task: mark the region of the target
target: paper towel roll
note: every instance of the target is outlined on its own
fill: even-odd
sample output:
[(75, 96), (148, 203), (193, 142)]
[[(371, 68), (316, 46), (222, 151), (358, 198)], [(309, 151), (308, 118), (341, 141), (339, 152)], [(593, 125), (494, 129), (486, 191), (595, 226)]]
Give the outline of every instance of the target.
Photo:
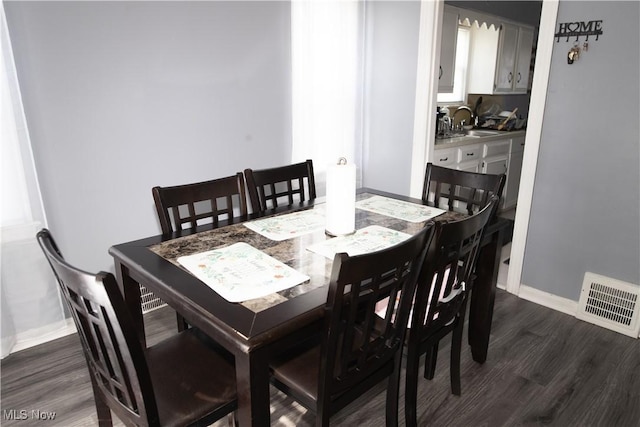
[(353, 164), (348, 164), (344, 158), (341, 158), (338, 164), (329, 165), (327, 169), (326, 190), (326, 233), (335, 236), (350, 234), (355, 232), (355, 207), (356, 185), (356, 166)]

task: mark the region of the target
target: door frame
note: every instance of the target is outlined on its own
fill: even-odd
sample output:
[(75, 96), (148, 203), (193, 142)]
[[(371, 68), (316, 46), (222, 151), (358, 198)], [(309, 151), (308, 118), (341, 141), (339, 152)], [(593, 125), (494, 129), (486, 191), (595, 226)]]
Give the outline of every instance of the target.
[[(559, 4), (559, 0), (544, 0), (542, 6), (530, 103), (521, 178), (518, 197), (506, 290), (511, 293), (518, 295), (521, 287), (522, 273), (535, 180), (536, 170), (542, 130), (544, 114), (554, 42), (554, 36)], [(421, 0), (416, 95), (410, 189), (410, 196), (421, 198), (425, 166), (433, 158), (435, 127), (435, 111), (437, 91), (437, 72), (439, 64), (442, 17), (444, 6), (444, 1)]]

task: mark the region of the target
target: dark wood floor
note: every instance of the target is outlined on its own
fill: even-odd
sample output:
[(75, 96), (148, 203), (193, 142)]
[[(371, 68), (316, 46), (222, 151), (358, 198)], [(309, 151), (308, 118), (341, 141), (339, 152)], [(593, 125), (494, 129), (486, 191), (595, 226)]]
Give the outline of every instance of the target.
[[(421, 380), (419, 391), (419, 421), (421, 425), (446, 426), (512, 426), (535, 425), (570, 426), (640, 426), (640, 341), (590, 324), (498, 291), (488, 362), (482, 365), (472, 362), (468, 348), (464, 348), (462, 363), (462, 397), (450, 395), (448, 377), (448, 343), (442, 345), (439, 356), (439, 368), (434, 381)], [(92, 426), (96, 424), (91, 389), (78, 338), (74, 335), (13, 354), (2, 361), (1, 393), (2, 425)], [(332, 426), (384, 426), (384, 383), (332, 418)], [(310, 426), (314, 419), (298, 405), (272, 388), (272, 426)], [(174, 332), (175, 317), (171, 309), (160, 309), (146, 316), (150, 344)], [(32, 410), (53, 411), (57, 414), (53, 421), (38, 421), (30, 418)], [(28, 411), (28, 421), (9, 420), (11, 411)]]

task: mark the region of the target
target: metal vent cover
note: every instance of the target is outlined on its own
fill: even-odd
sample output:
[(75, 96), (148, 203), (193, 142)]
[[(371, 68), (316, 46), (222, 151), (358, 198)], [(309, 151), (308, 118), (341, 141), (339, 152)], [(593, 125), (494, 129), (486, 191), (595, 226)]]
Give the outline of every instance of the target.
[(142, 312), (147, 313), (156, 309), (166, 306), (166, 303), (163, 301), (152, 292), (142, 285), (140, 285), (141, 300)]
[(640, 287), (636, 285), (586, 271), (584, 278), (580, 299), (578, 306), (577, 318), (638, 339), (640, 331)]

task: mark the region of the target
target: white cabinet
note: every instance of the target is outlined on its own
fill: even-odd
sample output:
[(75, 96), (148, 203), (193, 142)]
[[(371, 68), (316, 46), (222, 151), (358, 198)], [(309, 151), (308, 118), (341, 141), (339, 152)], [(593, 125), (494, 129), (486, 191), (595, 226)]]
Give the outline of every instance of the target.
[(503, 23), (498, 31), (492, 28), (471, 26), (471, 41), (469, 65), (468, 92), (489, 94), (498, 93), (526, 93), (528, 88), (529, 74), (532, 55), (533, 33), (532, 28), (509, 23)]
[(522, 136), (511, 139), (508, 165), (507, 178), (503, 195), (503, 209), (509, 209), (513, 207), (517, 204), (518, 193), (522, 169), (525, 138), (526, 137)]
[(521, 27), (519, 29), (517, 56), (515, 71), (514, 92), (521, 93), (526, 93), (529, 88), (529, 78), (532, 56), (532, 50), (534, 33), (532, 29)]
[(482, 158), (489, 158), (502, 155), (508, 155), (510, 148), (510, 139), (502, 139), (500, 140), (495, 140), (490, 142), (484, 143), (483, 147), (483, 151)]
[(470, 161), (468, 162), (463, 162), (456, 165), (456, 169), (469, 172), (479, 173), (480, 171), (480, 163), (477, 161)]
[(449, 148), (447, 149), (443, 149), (435, 150), (434, 155), (434, 159), (433, 164), (440, 166), (448, 166), (456, 163), (456, 148)]
[[(480, 172), (486, 174), (498, 175), (507, 173), (509, 160), (508, 157), (510, 145), (510, 139), (501, 140), (484, 143), (482, 160), (480, 166)], [(501, 207), (504, 202), (504, 190), (501, 199)]]
[[(484, 143), (482, 160), (480, 166), (480, 173), (497, 175), (502, 174), (506, 174), (508, 169), (509, 159), (510, 139), (506, 139)], [(504, 193), (500, 196), (504, 198)], [(501, 204), (504, 202), (501, 199)]]
[(469, 145), (458, 148), (457, 161), (456, 169), (470, 172), (479, 173), (480, 171), (480, 160), (482, 156), (482, 148), (480, 144), (476, 144), (472, 145)]
[(495, 85), (494, 92), (509, 92), (512, 90), (514, 81), (514, 69), (516, 60), (518, 44), (518, 26), (507, 24), (502, 24), (500, 31), (498, 47), (498, 55), (496, 68)]
[[(433, 163), (440, 166), (477, 173), (494, 174), (506, 174), (506, 180), (501, 199), (499, 210), (506, 210), (516, 206), (521, 172), (525, 138), (525, 132), (518, 131), (489, 138), (482, 138), (479, 142), (471, 141), (452, 147), (437, 145), (435, 150)], [(459, 207), (456, 202), (455, 207)]]
[(462, 146), (458, 148), (457, 159), (457, 163), (468, 163), (472, 161), (478, 162), (482, 155), (482, 148), (480, 144), (475, 144), (469, 145)]
[[(458, 162), (456, 166), (456, 169), (469, 172), (478, 173), (480, 172), (480, 160), (482, 156), (482, 147), (478, 143), (473, 145), (463, 146), (458, 149)], [(469, 189), (459, 188), (455, 192), (463, 197), (469, 197)], [(467, 207), (460, 202), (454, 202), (454, 208), (463, 210)]]
[(449, 93), (453, 92), (454, 81), (455, 63), (459, 14), (457, 9), (449, 6), (445, 5), (444, 9), (443, 18), (441, 40), (441, 47), (438, 88), (438, 92), (443, 93)]
[(491, 174), (495, 175), (502, 174), (507, 174), (508, 155), (501, 155), (499, 156), (492, 157), (482, 160), (482, 165), (481, 172), (485, 174)]

